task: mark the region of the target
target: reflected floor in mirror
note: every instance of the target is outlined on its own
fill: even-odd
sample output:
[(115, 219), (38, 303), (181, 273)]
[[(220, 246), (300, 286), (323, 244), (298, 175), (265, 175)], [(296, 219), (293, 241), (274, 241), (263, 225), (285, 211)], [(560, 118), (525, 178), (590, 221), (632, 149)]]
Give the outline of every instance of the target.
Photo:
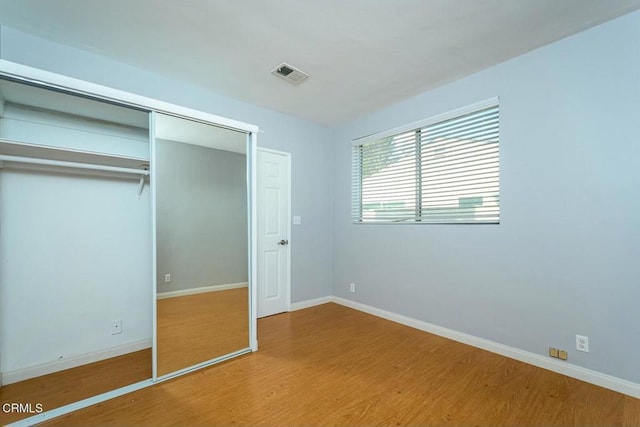
[[(30, 403), (34, 411), (38, 402), (44, 411), (50, 410), (90, 397), (97, 395), (151, 378), (151, 348), (65, 370), (0, 387), (0, 400), (2, 404), (18, 402), (23, 403)], [(33, 413), (5, 413), (3, 410), (0, 414), (0, 426), (34, 415)]]
[(239, 350), (249, 347), (248, 315), (248, 287), (210, 292), (192, 295), (160, 299), (157, 300), (158, 356), (158, 375), (164, 375)]

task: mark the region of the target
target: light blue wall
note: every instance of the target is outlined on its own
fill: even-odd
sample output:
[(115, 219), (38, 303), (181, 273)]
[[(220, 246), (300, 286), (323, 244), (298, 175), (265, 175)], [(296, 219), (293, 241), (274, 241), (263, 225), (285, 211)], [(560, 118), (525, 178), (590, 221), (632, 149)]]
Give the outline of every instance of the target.
[[(156, 138), (156, 155), (155, 159), (156, 185), (157, 291), (161, 293), (219, 285), (246, 283), (248, 279), (248, 254), (246, 154), (210, 148), (197, 145)], [(164, 282), (165, 274), (171, 274), (171, 282)]]
[(292, 302), (331, 295), (331, 231), (330, 222), (331, 212), (330, 183), (327, 178), (331, 169), (331, 132), (329, 128), (268, 109), (226, 98), (189, 83), (172, 79), (91, 53), (56, 43), (7, 27), (0, 27), (0, 58), (92, 82), (257, 125), (265, 132), (258, 135), (258, 146), (292, 152), (292, 214), (302, 216), (304, 223), (292, 227), (291, 245), (292, 257)]
[[(638, 355), (640, 351), (640, 192), (640, 13), (634, 13), (366, 116), (338, 128), (334, 136), (333, 243), (334, 294), (400, 314), (543, 355), (551, 346), (569, 350), (569, 362), (639, 383)], [(350, 140), (461, 107), (499, 95), (501, 112), (501, 225), (437, 225), (367, 226), (350, 224)], [(575, 352), (575, 333), (590, 337), (591, 353)], [(348, 293), (348, 282), (356, 282), (357, 294)]]

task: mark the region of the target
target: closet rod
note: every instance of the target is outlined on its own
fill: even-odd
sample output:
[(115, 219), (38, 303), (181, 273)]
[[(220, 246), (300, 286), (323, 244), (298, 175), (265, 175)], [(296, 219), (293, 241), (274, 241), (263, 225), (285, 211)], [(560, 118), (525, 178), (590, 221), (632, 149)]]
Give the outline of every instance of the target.
[(0, 155), (0, 161), (15, 162), (33, 164), (74, 168), (106, 171), (139, 175), (149, 175), (149, 171), (144, 169), (139, 169), (119, 167), (94, 164), (63, 161), (27, 157), (4, 155)]

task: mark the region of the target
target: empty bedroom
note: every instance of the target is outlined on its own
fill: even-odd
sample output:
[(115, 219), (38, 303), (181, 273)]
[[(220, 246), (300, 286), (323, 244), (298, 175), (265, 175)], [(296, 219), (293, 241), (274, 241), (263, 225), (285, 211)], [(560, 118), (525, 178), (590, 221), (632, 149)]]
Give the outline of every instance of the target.
[(393, 0), (300, 1), (286, 0), (0, 0), (0, 425), (119, 426), (255, 426), (640, 426), (640, 126), (640, 0)]

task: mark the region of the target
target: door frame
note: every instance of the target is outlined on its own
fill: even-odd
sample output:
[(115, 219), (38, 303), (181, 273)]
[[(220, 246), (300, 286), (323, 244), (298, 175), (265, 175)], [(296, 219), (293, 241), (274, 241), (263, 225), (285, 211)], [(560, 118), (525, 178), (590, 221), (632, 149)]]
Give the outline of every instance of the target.
[[(291, 311), (291, 244), (292, 202), (291, 198), (292, 190), (292, 178), (291, 174), (292, 168), (292, 154), (288, 152), (261, 147), (257, 147), (257, 152), (265, 152), (283, 156), (287, 159), (288, 187), (286, 195), (288, 200), (287, 207), (287, 224), (286, 231), (287, 235), (286, 239), (290, 242), (286, 247), (286, 256), (288, 273), (286, 283), (285, 297), (286, 307), (286, 312)], [(261, 213), (258, 209), (257, 197), (258, 189), (257, 184), (255, 188), (256, 206), (256, 221)], [(256, 277), (255, 285), (256, 293), (256, 303), (260, 304), (257, 297), (257, 291), (259, 278)], [(256, 176), (258, 181), (260, 178), (257, 165), (258, 161), (256, 153)], [(256, 251), (261, 238), (256, 229), (257, 238), (256, 245)], [(260, 271), (256, 263), (256, 272)], [(257, 254), (258, 261), (260, 258), (260, 254)], [(258, 312), (256, 306), (256, 318)]]

